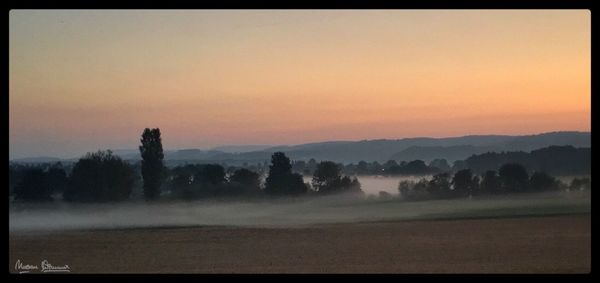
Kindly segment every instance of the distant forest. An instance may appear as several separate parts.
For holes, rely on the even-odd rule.
[[[422,160],[402,161],[390,160],[384,163],[360,161],[356,164],[342,164],[330,161],[293,161],[283,152],[272,153],[271,163],[244,164],[240,166],[228,166],[224,164],[188,164],[171,167],[165,166],[161,138],[159,129],[145,129],[142,135],[140,148],[141,161],[133,162],[125,160],[109,151],[100,151],[87,154],[73,164],[65,165],[61,163],[22,164],[9,162],[9,196],[16,201],[51,201],[57,198],[74,202],[100,202],[123,201],[131,198],[135,187],[142,187],[143,196],[148,202],[160,199],[242,198],[337,194],[341,193],[363,196],[361,185],[356,176],[365,175],[395,176],[400,175],[434,175],[431,180],[422,179],[417,182],[401,182],[398,186],[399,195],[406,200],[415,200],[477,196],[491,194],[524,192],[590,190],[590,178],[576,178],[569,184],[564,184],[552,176],[585,176],[591,174],[591,148],[576,148],[572,146],[551,146],[531,151],[491,152],[473,155],[463,160],[457,160],[451,165],[444,159],[434,159],[428,164]],[[308,183],[303,182],[303,176],[312,176],[312,181]]]

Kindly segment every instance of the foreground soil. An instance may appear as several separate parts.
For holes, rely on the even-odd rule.
[[[54,265],[69,265],[72,273],[586,273],[591,271],[591,219],[589,214],[579,215],[538,217],[385,222],[341,224],[291,228],[198,227],[76,231],[42,234],[38,233],[10,234],[9,271],[14,272],[17,259],[24,264],[39,265],[43,259]]]

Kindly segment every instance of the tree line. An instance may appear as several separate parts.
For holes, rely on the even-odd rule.
[[[503,164],[516,163],[523,165],[529,171],[538,171],[547,173],[554,176],[559,175],[565,176],[572,175],[589,175],[591,171],[591,148],[576,148],[569,145],[564,146],[551,146],[528,152],[519,151],[499,152],[489,152],[481,154],[475,154],[463,160],[456,160],[451,164],[445,159],[435,159],[427,164],[423,160],[403,161],[389,160],[383,163],[361,161],[356,164],[341,165],[343,173],[350,175],[381,175],[386,176],[409,175],[428,175],[446,172],[456,172],[463,169],[467,169],[480,174],[490,170],[498,170]],[[299,169],[310,172],[310,161],[307,166]]]
[[[351,175],[433,175],[432,180],[422,179],[417,182],[401,182],[398,189],[402,197],[409,200],[462,197],[478,195],[565,189],[590,189],[590,178],[574,179],[569,185],[563,184],[548,174],[564,172],[579,174],[590,170],[590,161],[589,149],[577,149],[570,146],[553,146],[528,153],[522,152],[489,153],[472,156],[451,166],[445,159],[436,159],[427,164],[421,160],[397,162],[391,159],[383,164],[362,161],[357,164],[344,165],[330,161],[292,161],[282,152],[277,152],[272,155],[266,178],[262,180],[263,172],[245,168],[225,167],[219,164],[188,164],[170,168],[165,167],[160,129],[145,128],[141,136],[139,149],[142,159],[139,164],[131,164],[108,151],[100,151],[86,154],[71,167],[65,168],[61,163],[33,166],[9,164],[9,193],[16,200],[47,201],[60,194],[65,201],[92,202],[122,201],[130,198],[134,187],[141,185],[144,198],[149,201],[164,198],[193,199],[215,197],[298,196],[308,194],[324,195],[338,193],[350,193],[363,194],[358,179]],[[305,183],[302,176],[312,174],[312,182]],[[530,177],[527,172],[534,172]]]
[[[271,163],[264,185],[259,173],[241,167],[228,174],[220,164],[187,164],[170,169],[165,166],[160,130],[146,128],[142,134],[141,143],[139,148],[142,159],[139,169],[114,154],[110,150],[88,153],[75,163],[68,174],[60,163],[50,166],[9,166],[9,186],[15,200],[40,201],[52,200],[54,194],[61,194],[64,201],[85,202],[101,202],[122,201],[130,198],[134,185],[142,183],[144,198],[148,201],[154,201],[161,197],[185,199],[195,199],[211,197],[247,197],[270,196],[298,196],[308,194],[321,195],[335,193],[348,193],[363,194],[357,179],[342,175],[340,166],[332,162],[324,161],[317,164],[312,182],[305,183],[301,174],[292,172],[292,162],[282,151],[272,154]]]
[[[507,163],[499,167],[499,171],[493,170],[486,171],[480,176],[475,174],[469,169],[463,169],[456,171],[453,175],[448,172],[439,173],[434,175],[430,180],[423,178],[418,181],[400,181],[398,188],[400,197],[406,200],[420,200],[443,199],[460,198],[489,195],[496,195],[512,193],[545,192],[543,191],[574,191],[591,190],[591,185],[590,178],[574,178],[568,185],[544,172],[539,171],[535,171],[530,175],[523,165],[516,163]]]

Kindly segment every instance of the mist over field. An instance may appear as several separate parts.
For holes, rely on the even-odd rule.
[[[542,194],[497,196],[478,199],[442,200],[406,202],[395,199],[388,200],[362,199],[340,196],[312,198],[245,201],[181,201],[150,204],[144,203],[97,204],[71,204],[60,202],[45,205],[35,204],[15,204],[10,206],[9,223],[9,232],[56,231],[75,229],[132,228],[151,227],[200,226],[235,226],[298,227],[307,225],[375,221],[488,217],[539,215],[566,213],[589,213],[591,208],[591,198],[587,195],[572,196],[553,193],[540,193]]]

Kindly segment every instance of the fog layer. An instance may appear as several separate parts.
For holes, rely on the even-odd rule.
[[[45,205],[37,204],[10,204],[9,229],[11,233],[34,231],[54,231],[76,229],[132,228],[151,227],[196,226],[208,225],[290,227],[317,224],[343,223],[354,222],[475,217],[491,217],[590,212],[591,202],[589,196],[576,196],[549,194],[531,195],[505,196],[481,199],[439,200],[431,201],[407,202],[396,199],[388,200],[359,199],[342,196],[290,199],[246,201],[241,202],[227,201],[168,202],[151,204],[143,203],[99,204],[71,204],[60,202]]]

